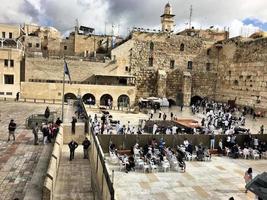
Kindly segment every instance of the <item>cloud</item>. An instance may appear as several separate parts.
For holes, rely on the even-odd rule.
[[[107,33],[111,33],[111,27],[113,23],[116,28],[115,32],[126,33],[127,29],[135,26],[139,27],[160,29],[160,18],[167,0],[115,0],[10,0],[6,1],[5,6],[0,6],[0,19],[6,23],[15,23],[34,22],[43,25],[48,25],[53,26],[63,32],[72,30],[75,25],[75,20],[78,19],[80,24],[95,28],[97,33],[103,33],[105,30],[105,23]],[[169,0],[175,15],[176,26],[176,30],[178,30],[186,28],[185,23],[189,22],[189,9],[191,4],[193,6],[192,25],[196,28],[207,28],[212,25],[217,28],[224,29],[224,27],[229,27],[231,36],[235,36],[241,33],[241,28],[248,29],[256,29],[261,28],[267,31],[267,26],[255,23],[248,23],[248,19],[256,19],[265,24],[267,21],[267,2],[262,0],[226,0],[222,1],[206,0]]]

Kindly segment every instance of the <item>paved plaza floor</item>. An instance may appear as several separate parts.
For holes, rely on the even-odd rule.
[[[24,197],[29,184],[34,173],[41,154],[44,148],[44,145],[33,145],[33,136],[32,131],[25,128],[25,119],[32,114],[43,114],[47,105],[43,104],[34,104],[18,102],[6,102],[0,101],[0,171],[0,200],[10,200],[16,198],[22,200]],[[14,141],[7,142],[8,134],[8,125],[12,117],[17,125],[16,136],[16,140]],[[61,107],[54,105],[49,105],[51,111],[57,110]],[[40,139],[42,139],[41,134],[40,135]]]
[[[169,173],[146,174],[138,172],[126,174],[117,170],[115,173],[115,189],[118,199],[198,199],[214,199],[214,197],[221,199],[227,199],[228,196],[233,196],[237,199],[243,199],[254,196],[250,194],[246,195],[243,192],[244,183],[243,178],[244,170],[249,166],[253,167],[255,174],[265,170],[267,165],[266,160],[253,161],[249,160],[234,160],[226,158],[213,157],[212,162],[200,163],[196,162],[188,163],[188,168],[186,173],[168,172]],[[6,102],[0,101],[0,196],[0,200],[7,200],[16,198],[23,199],[31,183],[32,178],[38,169],[36,168],[40,158],[45,148],[42,144],[35,146],[33,144],[33,137],[32,130],[25,129],[25,119],[32,114],[43,114],[47,104],[40,104],[17,102]],[[140,119],[148,119],[148,115],[142,114],[128,114],[116,111],[110,111],[115,120],[121,120],[123,124],[127,124],[127,121],[131,121],[131,124],[137,125]],[[173,111],[178,117],[187,118],[201,119],[201,115],[192,115],[188,107],[181,113],[177,107],[173,107],[171,111],[164,107],[166,113]],[[267,129],[267,119],[260,118],[254,121],[248,117],[247,124],[248,128],[251,128],[253,133],[257,133],[261,124],[265,124]],[[12,117],[17,124],[16,137],[16,141],[7,142],[8,132],[8,123]],[[49,105],[51,111],[56,111],[60,113],[61,105]],[[89,109],[89,114],[93,115],[95,112],[99,114],[100,111]],[[79,180],[80,175],[81,177],[87,174],[76,175],[75,180]],[[88,169],[80,165],[81,169]],[[73,165],[79,166],[80,162]],[[64,168],[68,171],[68,165]],[[155,114],[155,119],[159,115]],[[40,140],[42,138],[40,133]]]
[[[255,160],[233,159],[225,157],[212,157],[211,161],[202,162],[194,161],[190,161],[186,162],[187,168],[185,173],[180,171],[178,172],[173,171],[167,172],[145,173],[142,170],[133,172],[125,173],[125,171],[120,171],[118,165],[108,165],[109,173],[114,169],[114,187],[117,200],[131,199],[132,200],[139,200],[143,199],[150,200],[190,200],[194,199],[207,200],[228,200],[231,196],[236,200],[244,200],[255,199],[254,193],[248,192],[246,195],[244,187],[245,183],[243,178],[245,170],[249,167],[253,167],[253,176],[254,176],[267,170],[267,160]]]

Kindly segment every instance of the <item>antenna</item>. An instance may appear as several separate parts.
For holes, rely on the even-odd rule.
[[[75,23],[75,29],[76,33],[78,33],[79,27],[79,23],[78,18],[76,18]]]
[[[189,23],[189,29],[191,29],[191,25],[192,15],[193,9],[191,4],[190,6],[190,10]]]
[[[105,20],[105,37],[106,35],[106,30],[107,22]]]
[[[112,22],[112,36],[114,36],[114,24]]]

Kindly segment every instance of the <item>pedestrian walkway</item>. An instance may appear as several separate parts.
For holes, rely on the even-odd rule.
[[[87,200],[94,199],[91,187],[91,170],[90,163],[88,159],[83,159],[83,147],[80,145],[75,151],[75,156],[73,161],[69,161],[69,149],[67,145],[63,145],[61,158],[59,166],[55,192],[54,197],[55,200],[82,200],[86,199]]]

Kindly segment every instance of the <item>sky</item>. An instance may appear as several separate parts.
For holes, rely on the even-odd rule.
[[[213,25],[215,29],[226,30],[229,28],[231,38],[239,35],[248,36],[254,32],[260,30],[267,31],[267,0],[168,0],[76,0],[1,0],[0,15],[0,23],[13,23],[17,24],[30,23],[35,23],[44,26],[53,26],[65,34],[73,30],[78,18],[79,25],[89,26],[95,28],[96,33],[101,34],[111,34],[112,28],[116,34],[125,36],[133,27],[138,27],[157,30],[161,29],[160,20],[160,16],[163,12],[165,4],[169,2],[172,7],[173,14],[175,14],[175,31],[178,32],[188,27],[190,6],[191,4],[193,9],[192,16],[192,25],[196,28],[206,29]]]

